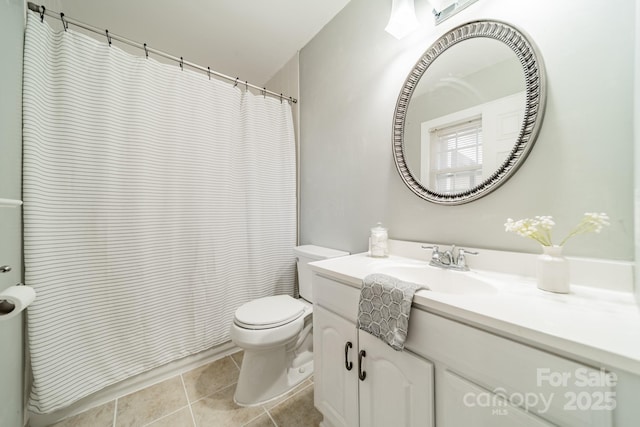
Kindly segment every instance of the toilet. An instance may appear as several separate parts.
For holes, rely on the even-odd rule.
[[[231,330],[231,339],[239,347],[245,351],[234,398],[235,403],[241,406],[255,406],[280,397],[310,376],[313,371],[312,305],[313,301],[311,280],[313,275],[307,263],[315,261],[348,255],[347,252],[311,245],[304,245],[293,248],[296,255],[300,298],[296,299],[288,295],[280,295],[261,298],[245,303],[236,310]]]

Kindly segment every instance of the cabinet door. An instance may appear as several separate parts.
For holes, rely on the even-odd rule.
[[[410,427],[421,426],[425,427],[434,425],[433,365],[427,361],[416,356],[406,351],[396,351],[378,339],[363,331],[359,331],[359,351],[365,350],[366,354],[362,359],[361,369],[365,375],[364,380],[360,381],[360,418],[362,426],[373,427],[403,426]]]
[[[437,362],[442,362],[452,371],[484,389],[514,397],[511,402],[551,424],[566,427],[611,427],[620,425],[613,423],[611,407],[615,406],[616,392],[615,385],[608,385],[614,378],[607,373],[559,356],[420,310],[413,310],[411,316],[412,325],[408,332],[411,348]],[[439,397],[440,383],[436,380],[436,388]],[[436,413],[441,413],[441,407],[438,402]]]
[[[440,401],[438,407],[438,425],[444,427],[472,426],[477,427],[551,427],[551,425],[535,415],[535,411],[528,412],[511,404],[508,399],[478,386],[445,369],[441,376],[442,380],[438,382],[438,398]]]
[[[314,367],[314,403],[317,409],[324,415],[325,423],[337,427],[358,427],[358,388],[357,365],[357,339],[355,325],[341,317],[315,304],[313,313]],[[350,342],[352,347],[347,347]]]

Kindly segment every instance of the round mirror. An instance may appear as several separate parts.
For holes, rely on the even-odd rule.
[[[405,82],[397,102],[394,119],[393,149],[396,165],[403,180],[413,192],[424,199],[435,203],[452,205],[466,203],[484,196],[506,181],[522,163],[533,145],[542,121],[544,106],[544,70],[541,58],[530,41],[518,30],[506,23],[494,21],[474,21],[455,28],[438,39],[425,53],[412,70]]]

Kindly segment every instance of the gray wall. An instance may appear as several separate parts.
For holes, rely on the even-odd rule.
[[[436,28],[424,1],[416,4],[422,28],[399,42],[384,31],[392,3],[387,0],[352,0],[300,53],[301,114],[301,243],[311,243],[357,252],[366,251],[369,228],[379,220],[387,225],[392,238],[537,253],[540,249],[534,241],[504,232],[504,220],[542,215],[554,215],[558,238],[566,232],[587,212],[608,212],[613,224],[601,234],[576,237],[564,249],[570,255],[627,260],[634,259],[633,214],[633,108],[635,12],[634,0],[616,0],[607,3],[607,9],[616,13],[602,13],[601,1],[589,0],[580,3],[545,0],[498,0],[478,2]],[[391,124],[397,95],[410,69],[428,46],[441,34],[460,23],[479,18],[494,18],[514,24],[534,39],[546,64],[548,89],[546,117],[535,147],[518,173],[494,193],[467,205],[441,206],[421,200],[406,188],[396,172],[391,152]]]
[[[638,272],[640,268],[640,171],[637,169],[640,164],[640,114],[637,113],[640,112],[640,3],[636,2],[636,13],[635,56],[634,72],[635,78],[635,112],[634,116],[635,158],[635,208],[635,248],[636,266],[635,283],[636,299],[640,306],[640,275]]]
[[[9,199],[21,199],[21,148],[21,97],[24,3],[20,0],[1,0],[0,5],[0,55],[2,62],[0,69],[0,198]],[[24,353],[24,336],[23,332],[24,314],[8,320],[0,320],[0,366],[5,367],[0,380],[0,426],[14,427],[23,425]],[[0,265],[10,264],[13,269],[10,273],[0,274],[0,291],[22,281],[22,235],[21,208],[0,208]]]

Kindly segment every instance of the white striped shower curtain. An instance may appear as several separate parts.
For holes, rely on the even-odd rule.
[[[277,99],[253,94],[231,84],[210,79],[205,75],[132,55],[73,30],[57,32],[30,11],[26,33],[24,61],[24,223],[25,281],[39,293],[28,314],[28,334],[33,372],[33,388],[28,408],[35,413],[50,413],[121,380],[229,340],[229,329],[236,307],[256,297],[293,292],[295,265],[292,249],[296,241],[295,149],[290,105]]]

